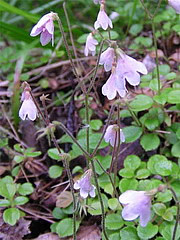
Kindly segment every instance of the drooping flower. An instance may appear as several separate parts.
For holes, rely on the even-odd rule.
[[[51,41],[52,41],[52,47],[54,44],[54,25],[53,21],[55,17],[56,14],[52,12],[43,16],[38,22],[32,29],[30,35],[33,37],[38,35],[41,34],[40,37],[40,41],[42,45],[43,46],[47,44]]]
[[[106,72],[110,71],[112,68],[113,63],[114,59],[114,54],[115,56],[114,49],[110,47],[108,48],[101,54],[99,63],[100,65],[104,65],[104,68]]]
[[[104,136],[105,142],[109,142],[113,148],[115,146],[115,142],[117,147],[118,145],[118,133],[119,129],[120,129],[120,140],[121,142],[125,142],[125,137],[123,132],[122,129],[118,128],[120,127],[119,126],[115,124],[113,125],[109,125]]]
[[[147,74],[147,70],[145,66],[142,62],[137,61],[131,57],[130,57],[124,53],[120,52],[118,54],[117,66],[112,70],[112,73],[106,83],[104,84],[102,88],[102,92],[105,97],[106,95],[108,99],[111,100],[115,98],[118,92],[121,97],[125,96],[127,91],[126,86],[126,81],[128,81],[130,85],[135,86],[139,84],[140,82],[140,74],[138,73]]]
[[[168,0],[168,4],[176,11],[176,13],[180,14],[180,0]]]
[[[33,101],[31,96],[29,90],[25,89],[22,94],[21,101],[23,101],[23,102],[19,111],[19,116],[22,120],[29,119],[33,121],[36,119],[37,115],[37,109],[35,104],[34,101]]]
[[[134,220],[139,217],[140,217],[140,225],[143,227],[145,227],[150,220],[151,212],[151,196],[146,194],[148,193],[145,191],[138,191],[128,190],[120,195],[119,200],[120,202],[124,207],[122,211],[122,216],[124,220],[130,221]]]
[[[89,52],[94,56],[96,52],[96,45],[98,45],[98,41],[94,38],[92,33],[91,33],[87,36],[86,43],[84,51],[84,55],[87,56],[88,56]]]
[[[104,4],[101,4],[100,10],[98,14],[96,22],[94,24],[94,28],[97,29],[101,27],[105,30],[107,30],[108,26],[111,28],[113,28],[112,22],[110,18],[107,15],[104,9]]]
[[[90,170],[87,170],[83,176],[82,176],[80,180],[76,181],[74,185],[74,189],[80,189],[80,196],[83,198],[87,198],[89,194],[91,197],[95,197],[95,186],[91,184],[91,180],[92,170],[88,169]]]

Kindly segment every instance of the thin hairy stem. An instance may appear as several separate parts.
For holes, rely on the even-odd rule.
[[[105,226],[105,213],[104,206],[101,194],[100,189],[98,182],[97,174],[96,173],[93,159],[91,158],[90,157],[91,166],[92,164],[92,169],[94,176],[96,188],[98,193],[98,197],[100,202],[102,214],[102,231],[106,240],[108,240],[108,237],[106,233]]]

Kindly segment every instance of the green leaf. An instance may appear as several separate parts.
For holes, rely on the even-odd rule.
[[[129,30],[129,34],[130,33],[134,36],[135,36],[142,31],[143,27],[143,25],[141,24],[133,24]]]
[[[39,151],[34,152],[28,151],[26,153],[25,151],[25,156],[30,157],[36,157],[41,155],[41,152]]]
[[[119,229],[124,225],[124,221],[123,221],[121,216],[118,212],[117,214],[113,213],[115,214],[110,214],[106,216],[105,221],[105,227],[110,230],[115,230]]]
[[[97,131],[98,130],[102,127],[103,124],[101,120],[97,119],[98,120],[91,120],[90,123],[90,128]]]
[[[156,225],[151,224],[153,223],[148,223],[146,227],[137,226],[139,227],[137,227],[138,235],[141,239],[150,239],[154,237],[158,232],[158,226]]]
[[[12,183],[4,183],[2,180],[0,183],[0,195],[8,199],[12,199],[14,196],[16,192],[16,184]]]
[[[120,207],[120,204],[117,198],[112,198],[108,200],[108,206],[111,210],[115,210]]]
[[[121,230],[120,231],[121,240],[139,240],[139,237],[138,237],[136,228],[132,226],[127,226],[129,227],[126,227]]]
[[[49,176],[52,178],[57,178],[61,176],[62,174],[63,168],[57,165],[54,165],[50,167],[49,170]]]
[[[157,193],[156,198],[157,196],[157,201],[162,202],[166,203],[164,202],[170,202],[172,199],[172,194],[170,190],[166,190],[165,192],[161,192]]]
[[[14,226],[16,223],[20,218],[20,210],[16,208],[8,208],[10,209],[6,209],[3,213],[3,218],[4,222],[8,223],[9,225]]]
[[[170,68],[169,65],[165,64],[161,64],[163,65],[159,65],[159,71],[160,75],[166,75],[170,72]]]
[[[153,89],[152,90],[157,92],[159,87],[158,80],[159,79],[155,78],[151,80],[149,84],[149,88]],[[160,81],[160,90],[162,87],[162,85]]]
[[[170,103],[175,104],[179,104],[180,102],[180,96],[179,98],[180,94],[180,90],[175,90],[171,91],[168,95],[168,97],[167,102]]]
[[[121,169],[119,172],[119,175],[126,178],[132,178],[134,175],[134,171],[131,169],[123,168],[125,169]]]
[[[170,222],[173,221],[174,217],[172,213],[170,208],[168,208],[164,213],[162,216],[163,219]]]
[[[172,155],[175,157],[180,157],[180,141],[178,141],[178,142],[174,144],[171,150]]]
[[[165,204],[161,203],[156,203],[153,205],[153,209],[156,214],[160,216],[161,216],[165,213],[166,209],[166,208]]]
[[[55,207],[52,213],[53,217],[57,219],[62,219],[66,217],[65,213],[63,212],[61,208]]]
[[[88,204],[89,208],[88,209],[88,213],[90,213],[92,215],[101,215],[102,213],[101,205],[99,200],[97,198],[91,199],[93,198],[89,199],[88,200]],[[108,207],[108,199],[106,195],[104,194],[100,194],[102,195],[103,205],[104,203],[104,208],[105,212],[107,211]]]
[[[166,221],[162,222],[161,226],[160,224],[159,230],[161,234],[164,238],[166,240],[172,240],[173,238],[172,239],[175,223],[175,221],[169,222],[164,222]],[[178,226],[176,233],[175,240],[179,240],[180,236],[180,229]]]
[[[56,229],[57,234],[58,232],[59,237],[64,237],[71,236],[73,233],[73,219],[71,218],[66,218],[62,220],[57,224]],[[80,223],[80,221],[76,221],[76,231],[78,230]]]
[[[23,205],[29,201],[30,200],[26,197],[22,196],[19,196],[14,199],[14,204],[17,205]]]
[[[0,207],[6,207],[10,206],[10,201],[5,199],[0,199]]]
[[[23,156],[16,155],[13,160],[17,163],[19,163],[24,162],[22,161],[26,158]]]
[[[155,154],[154,156],[153,154],[153,156],[149,158],[147,165],[147,167],[150,171],[152,174],[157,174],[155,167],[155,164],[159,162],[160,161],[168,161],[166,157],[162,155]]]
[[[159,159],[158,163],[157,161],[156,163],[155,161],[154,168],[157,174],[161,175],[162,176],[167,176],[171,174],[172,172],[172,162],[167,160],[168,159]]]
[[[32,193],[33,193],[34,189],[32,184],[30,183],[23,183],[25,184],[21,184],[18,190],[19,194],[24,195],[28,195]]]
[[[59,155],[58,149],[56,148],[50,148],[48,151],[48,156],[53,159],[56,160],[60,160],[61,158]],[[66,136],[65,134],[64,136]]]
[[[142,111],[148,109],[153,105],[153,101],[151,97],[144,95],[137,95],[134,100],[129,104],[131,105],[129,105],[132,110],[135,111]]]
[[[150,176],[150,171],[147,169],[139,169],[136,174],[136,178],[141,179],[142,179],[146,178]]]
[[[121,181],[120,179],[119,188],[121,192],[124,192],[128,190],[136,190],[138,185],[138,181],[135,179],[122,179]]]
[[[159,144],[160,146],[160,141],[159,137],[155,134],[151,133],[152,134],[144,134],[141,139],[140,142],[141,146],[147,151],[150,151],[155,149],[158,148]]]
[[[121,240],[120,237],[119,232],[115,232],[115,233],[109,235],[108,238],[110,240]],[[102,238],[103,240],[106,238]]]
[[[138,168],[139,168],[139,167],[141,163],[141,161],[139,157],[135,155],[130,155],[126,157],[124,161],[124,164],[125,168],[135,170]]]
[[[95,157],[97,158],[98,162],[99,161],[101,165],[104,169],[105,170],[106,170],[110,167],[112,159],[112,156],[108,155],[104,156],[99,155]],[[95,165],[96,173],[100,175],[105,172],[103,170],[102,168],[101,168],[97,161],[95,161]]]
[[[142,134],[142,128],[135,126],[128,126],[130,127],[125,127],[123,128],[123,132],[125,136],[125,142],[128,143],[136,141]]]

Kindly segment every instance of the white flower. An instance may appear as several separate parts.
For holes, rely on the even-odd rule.
[[[84,51],[85,56],[89,56],[88,55],[90,51],[93,56],[94,56],[96,52],[96,45],[98,45],[98,41],[94,38],[93,37],[92,33],[91,33],[87,36],[86,43]]]
[[[180,14],[180,0],[168,0],[169,5],[173,8],[175,8],[173,9],[177,12],[176,13]]]
[[[102,3],[101,7],[100,11],[99,11],[97,19],[95,23],[94,22],[94,27],[96,30],[101,27],[105,30],[107,30],[108,26],[111,28],[113,28],[112,22],[110,18],[109,18],[104,10],[104,6]]]
[[[91,197],[95,197],[95,186],[91,184],[91,170],[87,170],[81,179],[75,182],[74,187],[74,189],[80,189],[80,195],[82,198],[86,198],[88,197],[88,193]]]
[[[31,97],[30,93],[28,93],[30,92],[25,90],[22,95],[22,98],[21,99],[23,102],[19,111],[19,116],[22,120],[29,119],[33,121],[36,119],[37,113],[37,109],[35,104]]]
[[[140,225],[143,227],[145,227],[150,220],[151,212],[151,196],[146,195],[146,192],[144,191],[138,191],[128,190],[120,195],[119,200],[120,202],[124,207],[122,211],[122,215],[123,219],[128,220],[126,221],[131,221],[139,217],[140,217]]]
[[[119,128],[119,126],[115,124],[113,125],[109,125],[104,136],[105,142],[109,142],[113,148],[115,146],[115,142],[116,142],[116,146],[118,146],[118,133],[117,135]],[[125,142],[125,137],[123,132],[121,128],[120,131],[120,140],[121,142]]]
[[[147,70],[145,66],[142,62],[137,61],[134,59],[123,53],[120,53],[118,59],[117,64],[117,68],[113,69],[112,73],[106,83],[103,85],[102,90],[102,94],[108,98],[110,100],[114,99],[115,97],[118,92],[121,97],[125,96],[127,91],[126,86],[126,80],[133,86],[139,85],[140,81],[140,76],[139,72],[143,74],[147,74]]]
[[[54,43],[54,25],[53,21],[55,13],[52,13],[52,12],[43,16],[33,28],[31,31],[30,35],[33,36],[33,37],[38,35],[41,34],[40,39],[40,41],[43,46],[47,44],[52,40],[52,47]]]
[[[99,63],[100,65],[104,65],[104,68],[106,72],[110,71],[112,69],[112,65],[114,60],[114,54],[115,56],[114,51],[114,49],[110,47],[108,48],[101,54]]]

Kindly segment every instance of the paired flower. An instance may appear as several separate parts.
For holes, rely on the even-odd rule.
[[[89,52],[94,56],[96,52],[96,45],[98,45],[98,41],[94,38],[92,33],[91,33],[87,36],[86,43],[84,51],[84,55],[87,56],[88,56]]]
[[[122,129],[119,128],[119,126],[115,124],[113,125],[109,125],[104,136],[105,142],[109,142],[110,143],[112,147],[114,147],[116,143],[116,146],[118,146],[118,131],[120,130],[120,140],[121,142],[125,142],[125,137],[123,132]]]
[[[145,66],[142,62],[137,61],[131,57],[130,57],[121,51],[117,51],[118,57],[117,62],[117,66],[113,68],[112,67],[112,72],[109,78],[102,88],[102,94],[108,98],[110,100],[114,99],[116,96],[118,92],[121,97],[125,96],[127,91],[126,86],[126,80],[129,81],[127,82],[133,86],[139,85],[140,81],[140,74],[138,73],[147,74],[147,70]],[[113,66],[113,59],[109,54],[109,59],[105,60],[104,65],[105,70],[106,72],[109,66]],[[102,59],[105,59],[104,58],[103,54],[106,55],[110,50],[107,49],[104,53],[102,53]],[[103,62],[102,60],[101,63]]]
[[[22,120],[29,119],[33,121],[36,119],[37,115],[37,109],[35,104],[30,94],[30,90],[29,88],[25,88],[22,94],[21,101],[23,101],[23,102],[19,111],[19,116]]]
[[[145,191],[138,191],[128,190],[120,195],[119,200],[120,202],[124,207],[122,211],[122,216],[124,220],[131,221],[139,217],[140,217],[140,225],[143,227],[145,227],[150,220],[151,214],[151,196],[146,194],[148,193]]]
[[[90,170],[87,170],[80,180],[76,181],[74,185],[74,189],[80,189],[80,196],[83,198],[87,198],[89,194],[91,197],[95,197],[95,186],[91,184],[91,180],[92,170],[88,169]]]
[[[40,41],[42,45],[43,46],[47,44],[51,41],[52,41],[52,47],[54,44],[54,25],[53,21],[56,15],[56,14],[52,12],[43,16],[33,28],[31,31],[30,35],[33,37],[38,35],[41,34],[40,37]]]
[[[97,19],[95,23],[94,22],[94,27],[96,30],[101,27],[105,30],[107,30],[108,26],[111,28],[113,28],[112,22],[110,18],[107,15],[104,9],[104,4],[101,4],[100,11],[99,11]]]
[[[177,14],[180,14],[180,0],[168,0],[168,4],[175,10]]]

